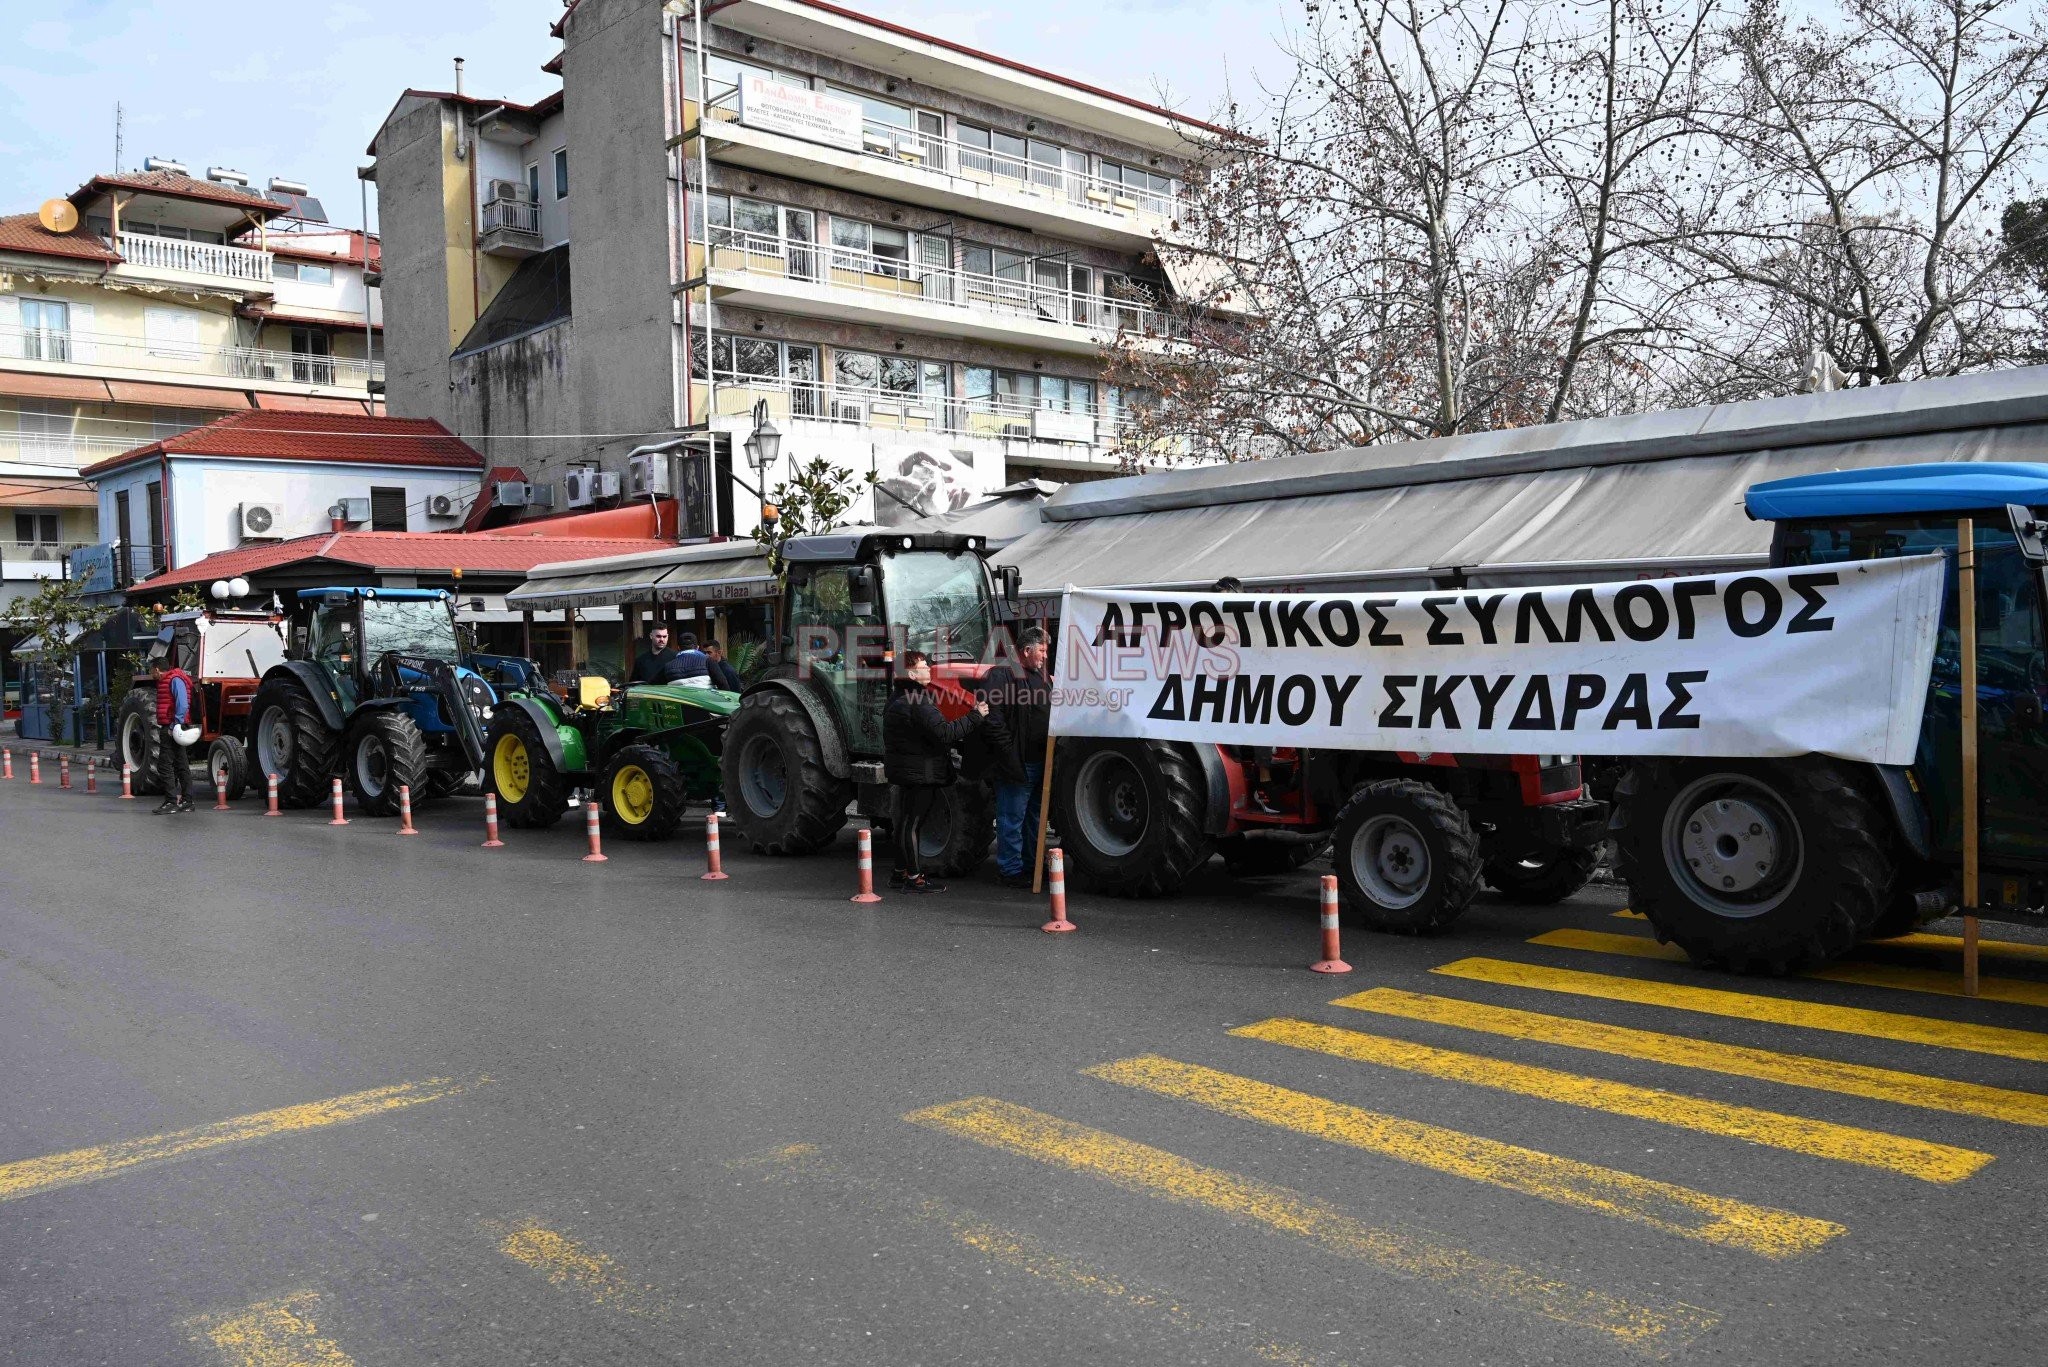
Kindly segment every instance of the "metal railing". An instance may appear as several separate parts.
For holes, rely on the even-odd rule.
[[[484,233],[501,230],[539,236],[539,205],[521,200],[499,199],[487,200],[482,209],[481,228]]]
[[[116,249],[128,264],[148,268],[174,270],[219,276],[268,284],[272,280],[273,256],[267,251],[137,233],[122,232],[117,235]]]
[[[975,436],[1052,440],[1098,446],[1126,428],[1130,417],[1124,412],[1099,403],[1072,403],[1058,409],[1042,403],[990,395],[970,398],[842,386],[828,382],[752,375],[722,368],[716,372],[718,416],[739,416],[751,411],[757,399],[768,399],[772,416],[799,421],[828,422],[870,427],[939,431]],[[701,386],[705,378],[699,373],[693,382]]]
[[[1165,336],[1169,329],[1168,316],[1141,301],[1083,292],[1037,280],[971,272],[956,267],[880,255],[873,252],[748,232],[714,225],[710,230],[713,267],[807,282],[893,299],[939,305],[989,317],[1023,319],[1095,332],[1133,332]]]
[[[39,540],[27,541],[9,538],[0,540],[0,560],[51,562],[61,562],[71,550],[79,549],[90,543],[51,542]]]
[[[1109,217],[1143,216],[1161,220],[1179,217],[1181,205],[1177,195],[1126,185],[1114,179],[872,119],[863,120],[863,153],[945,179],[960,180],[1029,197],[1047,198]],[[712,122],[739,123],[737,84],[714,93],[707,106]]]
[[[89,436],[68,434],[16,433],[0,427],[0,461],[15,461],[26,464],[75,469],[124,452],[158,439],[157,435],[148,432],[131,436]]]
[[[219,346],[118,334],[40,328],[0,327],[0,360],[17,359],[49,363],[172,372],[185,375],[208,375],[240,380],[284,382],[365,389],[372,379],[383,379],[384,364],[355,358],[240,346]]]

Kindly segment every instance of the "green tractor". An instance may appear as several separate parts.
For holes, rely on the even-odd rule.
[[[501,816],[515,828],[545,828],[557,823],[580,792],[594,793],[606,833],[634,840],[662,840],[674,835],[690,802],[715,802],[720,790],[719,753],[726,722],[739,705],[739,695],[721,690],[676,684],[631,684],[615,693],[606,679],[587,675],[578,680],[578,696],[573,707],[545,688],[510,693],[495,711],[486,740],[489,789],[498,796]]]
[[[1860,940],[1894,937],[1947,913],[1958,901],[1965,817],[1961,778],[1961,638],[1955,562],[1959,517],[1974,518],[1980,774],[1979,839],[1985,917],[2048,925],[2048,721],[2048,630],[2041,509],[2048,504],[2048,464],[1952,463],[1837,471],[1758,484],[1747,492],[1751,517],[1773,522],[1772,565],[1797,566],[1926,554],[1947,558],[1947,589],[1917,754],[1910,766],[1884,766],[1808,756],[1791,759],[1664,759],[1633,762],[1618,784],[1613,828],[1634,908],[1695,961],[1747,972],[1784,973],[1843,954]]]

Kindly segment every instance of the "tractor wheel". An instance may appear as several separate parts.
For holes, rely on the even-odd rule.
[[[537,724],[522,707],[507,706],[497,709],[487,736],[486,748],[489,764],[486,774],[487,791],[496,794],[502,819],[518,829],[543,829],[557,824],[567,810],[569,783],[553,763]]]
[[[622,748],[603,766],[595,796],[600,804],[604,834],[639,841],[667,840],[674,834],[684,815],[687,799],[680,769],[666,753],[650,745],[630,745]]]
[[[473,771],[463,771],[436,769],[429,772],[426,781],[425,800],[437,800],[456,795],[478,775]],[[421,794],[415,794],[416,801],[421,798]]]
[[[1222,838],[1216,842],[1217,851],[1222,857],[1229,876],[1243,878],[1278,875],[1295,871],[1329,851],[1327,840],[1255,839],[1241,834]]]
[[[279,777],[280,806],[294,808],[314,807],[327,799],[340,757],[340,735],[327,726],[316,702],[295,677],[287,676],[261,686],[252,705],[250,734],[257,773]]]
[[[959,781],[941,788],[921,828],[919,850],[921,865],[928,873],[944,878],[968,877],[986,861],[995,838],[993,795],[983,782]],[[1027,842],[1035,837],[1035,833],[1027,833]]]
[[[402,787],[412,794],[425,794],[430,771],[427,747],[415,720],[396,710],[380,709],[359,714],[351,730],[348,746],[347,780],[366,815],[391,816],[399,812]]]
[[[1204,790],[1199,766],[1188,746],[1169,741],[1093,740],[1064,742],[1055,756],[1052,822],[1059,832],[1066,870],[1087,890],[1137,898],[1171,895],[1208,860],[1213,849],[1204,829]]]
[[[1890,901],[1895,869],[1878,810],[1840,763],[1817,757],[1789,761],[1705,760],[1642,763],[1631,768],[1617,789],[1616,828],[1621,870],[1630,888],[1632,907],[1648,918],[1659,939],[1676,943],[1696,962],[1749,973],[1784,974],[1843,954],[1881,921]]]
[[[1555,849],[1544,853],[1490,861],[1485,865],[1484,874],[1487,883],[1514,902],[1534,905],[1555,904],[1574,894],[1588,882],[1597,863],[1597,853],[1592,850]]]
[[[160,738],[155,718],[155,701],[150,689],[134,688],[126,695],[117,712],[115,731],[120,759],[131,767],[131,786],[137,796],[158,793],[162,789],[159,758]]]
[[[820,741],[804,708],[784,690],[771,687],[746,696],[732,716],[722,747],[723,786],[729,814],[756,853],[776,855],[809,854],[829,845],[846,822],[852,785],[832,777],[825,769]]]
[[[247,792],[249,777],[249,760],[246,747],[239,739],[227,736],[216,737],[208,748],[207,763],[209,788],[224,792],[226,800],[231,802],[240,800]]]
[[[1332,867],[1339,881],[1344,915],[1376,931],[1423,936],[1442,932],[1465,910],[1482,880],[1479,841],[1464,810],[1439,788],[1411,779],[1387,779],[1363,785],[1339,813],[1332,832]]]

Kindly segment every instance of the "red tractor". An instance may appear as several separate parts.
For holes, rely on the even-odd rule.
[[[199,726],[206,753],[209,782],[223,785],[231,801],[245,793],[251,775],[247,749],[251,706],[263,673],[285,660],[283,617],[268,610],[215,608],[166,614],[161,620],[158,641],[149,654],[149,674],[139,676],[117,712],[115,731],[119,755],[133,769],[133,785],[138,794],[162,791],[155,709],[154,676],[172,654],[194,679],[197,688],[192,722]]]

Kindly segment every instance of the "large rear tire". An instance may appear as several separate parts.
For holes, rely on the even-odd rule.
[[[732,717],[722,748],[721,764],[727,812],[757,854],[796,855],[812,853],[830,844],[846,821],[853,787],[826,772],[821,742],[805,709],[782,688],[767,688],[745,696]]]
[[[929,873],[944,878],[962,878],[974,873],[986,860],[994,842],[993,797],[986,785],[975,781],[961,781],[942,787],[922,826],[919,852],[922,867]],[[1027,832],[1026,840],[1035,839],[1035,832]]]
[[[115,726],[117,749],[122,761],[131,766],[131,787],[137,795],[155,794],[162,790],[159,753],[160,737],[155,719],[155,703],[153,693],[145,688],[130,689],[118,709]]]
[[[536,722],[522,707],[506,705],[496,711],[486,741],[486,790],[496,795],[502,819],[516,829],[543,829],[556,825],[567,811],[568,781],[553,763]]]
[[[328,727],[315,700],[295,678],[288,676],[263,684],[252,705],[250,738],[258,774],[279,776],[280,805],[292,808],[312,807],[328,799],[331,779],[337,774],[342,736]]]
[[[220,735],[210,744],[207,754],[208,786],[225,794],[225,800],[232,802],[240,800],[247,790],[249,775],[249,760],[246,748],[238,738]]]
[[[359,714],[351,731],[348,744],[347,780],[365,814],[379,816],[396,815],[400,809],[401,788],[424,801],[430,774],[428,750],[418,726],[411,717],[394,710],[381,709]]]
[[[1841,955],[1881,922],[1890,902],[1895,869],[1882,817],[1844,764],[1809,756],[1795,760],[1696,760],[1642,763],[1632,767],[1617,788],[1616,831],[1622,873],[1630,886],[1632,907],[1648,918],[1659,939],[1679,944],[1694,961],[1745,973],[1782,974]]]
[[[1063,741],[1055,755],[1052,820],[1059,832],[1067,872],[1087,890],[1137,899],[1171,895],[1209,859],[1213,848],[1204,828],[1205,792],[1198,763],[1188,745],[1174,742],[1090,739]]]
[[[688,801],[680,769],[666,753],[650,745],[631,745],[622,748],[603,766],[596,792],[604,834],[637,841],[656,841],[671,838],[681,823]]]
[[[1360,787],[1339,814],[1332,830],[1332,865],[1339,882],[1344,918],[1382,932],[1413,935],[1442,933],[1465,909],[1481,884],[1480,842],[1466,813],[1442,790],[1413,779],[1387,779]]]
[[[1556,849],[1515,858],[1489,861],[1484,868],[1485,881],[1512,901],[1533,905],[1555,904],[1576,893],[1589,881],[1597,863],[1597,852],[1590,850]]]

